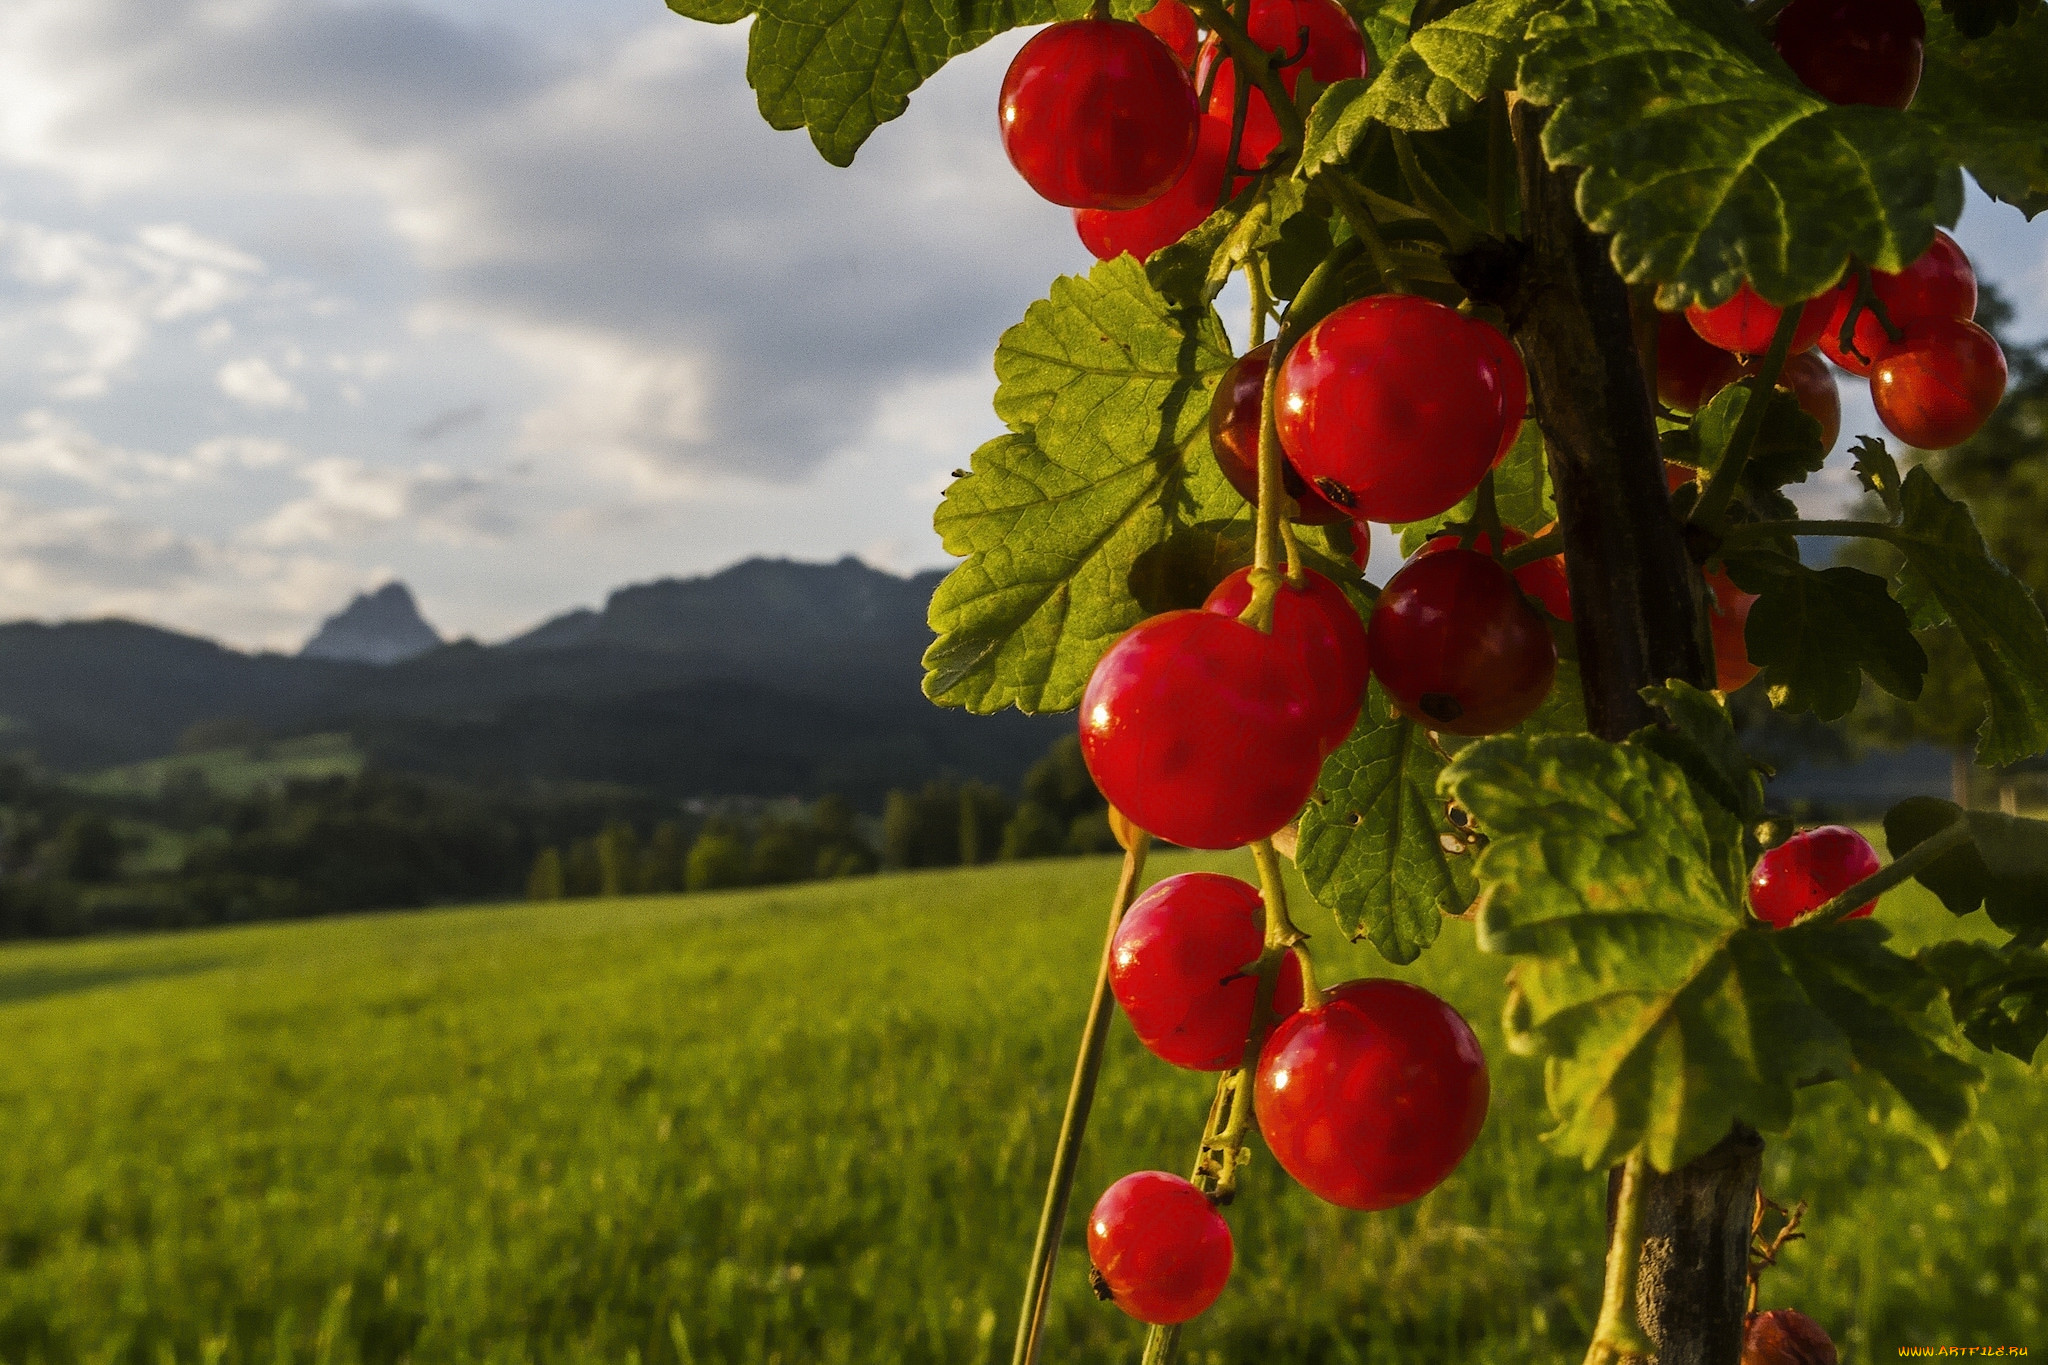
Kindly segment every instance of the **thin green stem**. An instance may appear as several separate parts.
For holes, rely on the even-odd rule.
[[[1656,1349],[1643,1330],[1637,1315],[1636,1302],[1641,1259],[1645,1158],[1639,1153],[1630,1156],[1624,1164],[1607,1260],[1600,1313],[1585,1360],[1586,1365],[1604,1365],[1630,1356],[1651,1357]]]
[[[1402,176],[1417,204],[1443,233],[1453,253],[1468,250],[1483,234],[1449,199],[1421,165],[1408,134],[1395,130],[1390,136]]]
[[[1721,537],[1721,549],[1794,536],[1815,536],[1874,539],[1902,545],[1910,540],[1900,528],[1881,523],[1855,520],[1774,520],[1739,524],[1728,528]]]
[[[1390,292],[1406,293],[1408,288],[1397,267],[1369,207],[1341,168],[1329,167],[1316,174],[1315,182],[1328,196],[1349,225],[1369,257],[1385,288]]]
[[[1176,1355],[1181,1329],[1179,1324],[1163,1326],[1152,1326],[1148,1333],[1140,1365],[1170,1365]]]
[[[1867,365],[1874,364],[1875,356],[1865,356],[1855,343],[1854,336],[1861,315],[1867,311],[1875,317],[1888,340],[1895,343],[1903,338],[1903,332],[1892,320],[1882,300],[1876,293],[1869,268],[1860,265],[1856,268],[1857,290],[1837,335],[1838,344],[1844,352],[1856,356]]]
[[[1235,197],[1238,160],[1242,147],[1242,139],[1248,116],[1251,88],[1248,82],[1238,81],[1234,87],[1231,130],[1228,143],[1225,169],[1214,206],[1219,211]]]
[[[1500,562],[1504,568],[1511,570],[1564,552],[1565,542],[1562,530],[1552,530],[1511,549],[1500,556]]]
[[[1194,0],[1191,6],[1206,27],[1222,40],[1241,76],[1249,73],[1250,83],[1240,79],[1238,83],[1241,92],[1249,84],[1255,84],[1266,96],[1280,130],[1279,156],[1283,165],[1291,165],[1302,148],[1306,127],[1270,56],[1250,37],[1243,19],[1218,0]]]
[[[1821,928],[1839,922],[1860,907],[1910,879],[1930,864],[1973,839],[1967,820],[1959,818],[1951,825],[1925,840],[1891,863],[1796,920],[1791,927],[1798,929]]]
[[[1254,349],[1265,342],[1266,324],[1272,305],[1262,258],[1256,258],[1246,264],[1245,271],[1250,297],[1250,317],[1247,350]]]
[[[1108,987],[1114,936],[1142,878],[1152,836],[1139,831],[1126,853],[1111,908],[1104,946],[1059,1136],[1030,1264],[1012,1365],[1036,1365],[1056,1261],[1077,1169],[1081,1145],[1103,1059],[1104,1047],[1115,1006]]]
[[[1701,495],[1690,520],[1711,533],[1725,531],[1726,515],[1740,485],[1741,476],[1760,433],[1769,402],[1790,351],[1790,342],[1804,308],[1796,303],[1784,309],[1762,365],[1750,383],[1751,394],[1727,448]]]

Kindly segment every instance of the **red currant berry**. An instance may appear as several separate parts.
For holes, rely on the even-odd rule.
[[[1054,203],[1081,208],[1132,209],[1156,199],[1170,188],[1192,157],[1199,129],[1199,110],[1190,77],[1167,46],[1138,24],[1110,19],[1084,19],[1052,24],[1021,47],[1003,79],[999,107],[1002,142],[1013,164],[1035,192]]]
[[[1871,374],[1871,396],[1879,418],[1892,433],[1907,444],[1923,450],[1945,449],[1959,444],[1974,434],[2002,400],[2007,381],[2007,363],[1995,338],[1972,322],[1949,317],[1918,322],[1904,328],[1904,339],[1882,351]]]
[[[1216,137],[1227,155],[1236,97],[1235,63],[1225,57],[1219,40],[1212,35],[1202,46],[1194,78],[1198,90],[1206,85],[1211,94],[1204,114],[1205,136]],[[1280,143],[1279,124],[1262,92],[1253,88],[1248,97],[1246,116],[1239,138],[1236,162],[1239,169],[1257,171]]]
[[[1272,638],[1292,658],[1299,673],[1298,690],[1325,719],[1323,738],[1326,752],[1344,743],[1354,726],[1370,676],[1366,630],[1351,602],[1334,582],[1312,571],[1305,571],[1301,587],[1283,583],[1274,599]],[[1232,617],[1241,615],[1254,597],[1249,568],[1237,570],[1219,583],[1204,603],[1205,610]]]
[[[1240,1065],[1250,1039],[1258,980],[1244,971],[1263,951],[1265,911],[1259,890],[1239,879],[1215,873],[1195,872],[1172,876],[1151,887],[1131,905],[1114,936],[1110,985],[1140,1041],[1155,1055],[1174,1066],[1220,1072]],[[1299,1010],[1303,997],[1299,963],[1290,952],[1282,961],[1272,1004],[1277,1018]]]
[[[1561,555],[1552,555],[1512,570],[1512,576],[1524,592],[1560,621],[1571,622],[1572,617],[1567,579]],[[1458,547],[1462,538],[1458,533],[1447,533],[1433,538],[1418,549],[1410,562]],[[1527,542],[1529,537],[1516,528],[1505,526],[1501,529],[1504,549],[1511,550]],[[1472,548],[1479,553],[1490,555],[1494,553],[1490,536],[1482,532],[1474,538]]]
[[[1839,437],[1841,422],[1841,404],[1838,388],[1828,365],[1818,354],[1809,351],[1788,357],[1775,387],[1793,395],[1802,409],[1820,424],[1824,451],[1831,451]],[[1753,374],[1762,366],[1759,360],[1742,366],[1744,376]]]
[[[1926,27],[1924,15],[1915,0],[1792,0],[1778,16],[1772,43],[1802,84],[1833,104],[1859,104],[1904,109],[1911,103],[1922,75]]]
[[[1949,235],[1938,230],[1929,249],[1899,273],[1870,272],[1870,287],[1894,326],[1902,329],[1913,323],[1938,318],[1974,319],[1978,298],[1978,284],[1968,257]],[[1822,299],[1829,301],[1828,318],[1818,341],[1821,352],[1836,364],[1858,376],[1868,376],[1877,356],[1892,343],[1874,309],[1866,307],[1858,316],[1851,338],[1852,349],[1841,346],[1841,332],[1859,292],[1855,271]]]
[[[1366,569],[1370,560],[1372,547],[1372,531],[1370,523],[1363,521],[1353,521],[1351,525],[1351,559],[1360,570]]]
[[[1515,395],[1526,391],[1519,360],[1492,329],[1434,301],[1410,295],[1379,295],[1348,304],[1308,329],[1283,362],[1276,392],[1276,425],[1284,448],[1298,469],[1328,499],[1360,519],[1392,524],[1426,519],[1447,510],[1476,488],[1518,425],[1522,413],[1507,411]]]
[[[1823,1330],[1811,1319],[1795,1310],[1781,1309],[1748,1315],[1740,1365],[1838,1365],[1837,1349]]]
[[[1090,1215],[1086,1240],[1098,1295],[1111,1301],[1137,1320],[1156,1325],[1184,1322],[1202,1313],[1218,1298],[1228,1280],[1233,1258],[1232,1238],[1227,1224],[1202,1192],[1180,1176],[1146,1170],[1122,1177],[1101,1196]]]
[[[1159,0],[1152,8],[1137,16],[1137,21],[1167,45],[1183,66],[1191,69],[1196,61],[1199,45],[1199,36],[1194,15],[1180,0]]]
[[[1368,625],[1368,645],[1374,673],[1402,713],[1432,729],[1467,735],[1485,735],[1507,730],[1533,714],[1550,692],[1557,661],[1555,643],[1543,619],[1511,576],[1488,554],[1450,547],[1413,557],[1384,587]]]
[[[1684,315],[1701,338],[1724,351],[1741,354],[1761,354],[1767,351],[1784,310],[1768,303],[1745,281],[1728,301],[1711,309],[1695,304],[1687,308]],[[1794,354],[1814,346],[1827,317],[1826,295],[1801,305],[1802,312],[1791,339],[1790,351]]]
[[[1526,370],[1519,352],[1507,334],[1482,323],[1479,337],[1493,352],[1503,416],[1503,427],[1492,465],[1498,467],[1515,444],[1525,419],[1528,401]]]
[[[1685,416],[1706,405],[1716,394],[1740,377],[1740,363],[1734,355],[1705,341],[1680,313],[1660,313],[1657,356],[1657,393],[1662,404]]]
[[[1259,500],[1257,449],[1264,385],[1275,343],[1269,341],[1238,358],[1225,373],[1212,398],[1209,419],[1210,446],[1223,473],[1239,494],[1256,506]],[[1309,524],[1328,524],[1350,519],[1349,513],[1333,504],[1310,486],[1282,453],[1282,474],[1285,490],[1298,504],[1297,522]]]
[[[1446,1003],[1423,988],[1388,978],[1347,981],[1329,992],[1322,1007],[1297,1012],[1280,1022],[1263,1050],[1256,1073],[1254,1103],[1261,1134],[1283,1168],[1316,1196],[1343,1207],[1375,1211],[1411,1202],[1438,1186],[1462,1160],[1482,1127],[1491,1093],[1484,1055],[1468,1023]]]
[[[1760,672],[1760,666],[1750,663],[1746,643],[1746,623],[1757,596],[1741,591],[1724,572],[1710,571],[1703,574],[1709,590],[1710,626],[1715,653],[1716,685],[1722,692],[1731,693],[1746,685]]]
[[[1291,96],[1303,71],[1309,72],[1320,85],[1366,75],[1371,62],[1362,31],[1346,10],[1334,0],[1253,0],[1247,26],[1250,37],[1262,50],[1295,59],[1279,69],[1282,85]],[[1227,131],[1233,116],[1236,94],[1235,64],[1226,57],[1219,39],[1212,35],[1204,44],[1196,69],[1197,89],[1209,83],[1209,73],[1218,62],[1207,116],[1220,120]],[[1241,140],[1239,165],[1252,169],[1262,164],[1279,142],[1279,127],[1263,92],[1253,88],[1249,95],[1246,121]]]
[[[1181,610],[1148,619],[1124,634],[1097,663],[1083,696],[1080,714],[1081,747],[1086,765],[1104,797],[1138,826],[1169,842],[1192,848],[1225,849],[1267,837],[1295,816],[1312,791],[1324,756],[1327,719],[1301,691],[1298,664],[1274,637],[1229,617],[1202,610]]]
[[[1762,855],[1750,875],[1749,887],[1751,906],[1757,916],[1777,928],[1786,928],[1799,917],[1880,870],[1882,864],[1873,846],[1860,834],[1845,826],[1830,825],[1799,833]],[[1874,900],[1853,911],[1847,918],[1862,918],[1873,914],[1878,903]]]

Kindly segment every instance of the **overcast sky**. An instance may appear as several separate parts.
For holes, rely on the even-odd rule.
[[[995,134],[995,91],[1016,36],[953,63],[845,171],[826,166],[802,134],[769,131],[743,82],[745,31],[681,21],[655,0],[7,0],[0,8],[0,619],[121,614],[252,646],[293,647],[354,592],[403,577],[443,634],[500,638],[628,582],[710,571],[754,553],[823,561],[849,552],[896,571],[942,563],[929,515],[950,470],[1000,427],[989,410],[994,339],[1057,274],[1087,266],[1065,211],[1036,200],[1005,163]],[[1981,269],[2022,302],[2025,335],[2048,333],[2048,226],[1976,199],[1959,235]],[[1846,429],[1873,429],[1854,405]]]

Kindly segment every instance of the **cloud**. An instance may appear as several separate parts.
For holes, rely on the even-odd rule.
[[[244,437],[219,437],[201,441],[182,457],[127,448],[101,439],[74,419],[47,409],[33,409],[20,416],[18,437],[0,441],[0,475],[12,479],[56,479],[126,499],[165,491],[174,486],[210,479],[231,468],[265,469],[297,458],[290,448],[278,442]]]
[[[503,539],[520,524],[501,504],[498,486],[490,480],[428,464],[414,471],[372,467],[352,458],[326,457],[309,461],[296,472],[312,489],[307,496],[288,502],[244,533],[247,542],[268,547],[345,544],[394,533],[425,542],[460,544]]]
[[[224,365],[217,373],[216,380],[221,391],[248,407],[260,410],[304,410],[307,405],[304,396],[292,382],[276,371],[266,358],[251,357]]]

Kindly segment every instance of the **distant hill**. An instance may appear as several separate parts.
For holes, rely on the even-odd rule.
[[[400,662],[429,652],[443,644],[441,637],[422,617],[411,592],[404,584],[393,582],[372,593],[357,595],[344,610],[329,617],[301,650],[298,657],[384,665]]]
[[[227,719],[249,719],[277,736],[345,732],[380,765],[473,779],[617,782],[674,796],[841,792],[872,808],[890,786],[915,784],[944,771],[1010,785],[1072,720],[1021,716],[973,717],[932,707],[919,693],[919,658],[930,637],[923,615],[936,574],[901,578],[848,559],[826,566],[754,559],[712,576],[623,587],[600,610],[568,613],[501,645],[456,642],[396,662],[242,653],[199,638],[125,621],[0,624],[0,748],[29,751],[58,771],[81,772],[161,757],[194,725]]]

